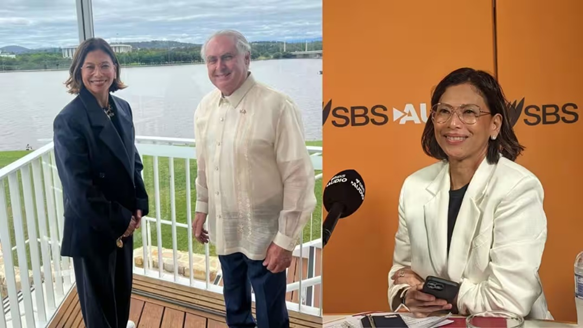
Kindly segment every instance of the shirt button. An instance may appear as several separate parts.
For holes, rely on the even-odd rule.
[[[219,195],[219,192],[216,192],[216,195]]]
[[[217,167],[216,165],[215,170],[218,171],[219,169],[218,165]]]
[[[218,142],[217,145],[220,146],[221,146],[221,142]]]
[[[224,120],[224,118],[220,118],[220,121],[223,122]]]

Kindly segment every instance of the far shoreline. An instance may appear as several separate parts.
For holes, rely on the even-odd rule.
[[[180,63],[158,64],[149,64],[141,65],[137,64],[129,65],[122,65],[121,68],[131,68],[154,67],[181,66],[196,65],[204,65],[204,62],[191,62],[189,63]],[[0,71],[0,74],[5,73],[43,72],[68,71],[69,67],[64,68],[41,69],[21,70],[8,70]],[[311,57],[302,57],[300,58],[265,58],[252,60],[252,62],[263,61],[279,60],[300,59],[322,59],[322,57],[317,58]]]
[[[22,152],[21,156],[23,156],[27,153],[33,152],[38,149],[27,150],[25,149],[16,149],[8,150],[10,149],[6,149],[4,150],[0,150],[0,159],[2,159],[3,155],[7,155],[10,153]],[[322,140],[305,140],[306,147],[307,146],[313,146],[322,147]]]

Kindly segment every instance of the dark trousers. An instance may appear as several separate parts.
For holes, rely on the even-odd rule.
[[[289,328],[289,318],[285,300],[286,292],[286,271],[274,274],[267,270],[263,265],[263,261],[257,261],[251,260],[241,253],[237,253],[225,256],[219,256],[223,274],[223,290],[227,315],[226,317],[227,325],[231,328],[249,327],[268,328]],[[257,323],[256,325],[252,315],[251,285],[255,294]]]
[[[124,240],[124,248],[119,248],[108,254],[95,253],[85,257],[73,257],[77,289],[84,322],[87,328],[126,328],[129,317],[133,274],[132,258],[133,252],[133,235]]]

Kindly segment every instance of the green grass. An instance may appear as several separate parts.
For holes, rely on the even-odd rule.
[[[15,230],[12,209],[12,203],[10,195],[8,178],[0,181],[3,184],[5,193],[7,206],[6,211],[8,215],[8,224],[12,248],[16,246]],[[30,151],[0,151],[0,169],[32,152]],[[17,173],[19,189],[22,224],[24,235],[24,240],[28,239],[28,227],[25,209],[24,193],[21,174]],[[28,266],[28,270],[32,270],[32,266],[30,256],[30,243],[27,243],[25,247]],[[13,250],[12,255],[15,267],[19,267],[19,263],[16,250]],[[47,230],[47,235],[50,236],[50,228],[47,215],[47,220],[46,224]],[[37,212],[35,200],[33,198],[33,206],[35,213],[32,214],[36,216]],[[40,235],[39,230],[38,221],[37,219],[36,224],[37,237]],[[41,166],[41,179],[43,183],[42,187],[44,192],[44,183],[42,170]],[[45,213],[48,213],[47,209],[45,201]],[[31,176],[31,191],[32,187],[32,173]]]
[[[185,159],[173,159],[174,168],[175,212],[176,222],[187,224],[186,163]],[[160,204],[161,219],[172,221],[171,208],[170,159],[160,157],[158,161]],[[318,202],[314,214],[312,222],[307,224],[303,232],[304,242],[319,238],[321,233],[322,180],[316,182],[315,194]],[[154,182],[154,161],[152,156],[143,156],[144,166],[143,174],[150,200],[150,212],[148,216],[152,218],[157,218]],[[189,164],[190,178],[190,198],[192,206],[191,211],[193,221],[194,217],[196,198],[195,182],[196,176],[196,160],[191,160]],[[0,168],[30,153],[26,151],[5,151],[0,153]],[[184,251],[188,251],[188,236],[186,228],[176,227],[177,249]],[[161,229],[162,247],[172,249],[172,226],[163,224]],[[12,246],[15,245],[14,233],[8,187],[6,182],[9,224],[11,232]],[[157,230],[155,222],[150,222],[152,246],[157,246]],[[142,247],[142,230],[135,232],[135,248]],[[204,247],[193,239],[193,253],[204,253]],[[28,238],[24,209],[24,203],[21,186],[21,205],[23,209],[23,224],[25,231],[25,238]],[[322,146],[322,141],[310,141],[305,144],[312,146]],[[210,245],[210,255],[215,255],[214,246]],[[140,229],[146,229],[145,221]],[[320,174],[322,171],[315,171],[315,175]],[[27,244],[27,253],[29,249]],[[19,182],[21,178],[19,174]]]
[[[0,153],[0,168],[2,168],[24,156],[31,152],[29,151],[3,151],[1,152]]]
[[[307,141],[306,144],[308,146],[317,146],[322,147],[322,141]]]

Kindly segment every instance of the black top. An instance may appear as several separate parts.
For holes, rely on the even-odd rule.
[[[469,183],[460,189],[456,190],[450,190],[449,193],[448,221],[447,249],[447,253],[449,254],[450,245],[453,232],[454,228],[461,205],[466,191]]]

